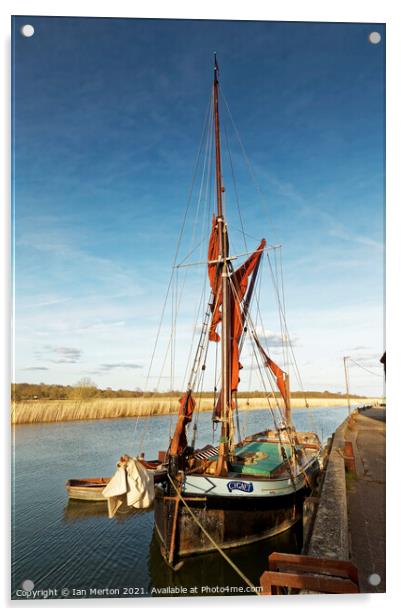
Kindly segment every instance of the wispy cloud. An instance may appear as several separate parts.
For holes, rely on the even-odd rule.
[[[35,367],[30,367],[24,368],[21,370],[28,371],[47,371],[48,369],[47,367],[39,366],[33,366]]]
[[[68,297],[67,298],[63,298],[45,299],[31,305],[31,307],[37,307],[35,308],[41,307],[45,307],[58,304],[64,303],[70,300],[72,298]]]
[[[327,214],[322,213],[321,215],[330,223],[328,230],[328,234],[333,237],[350,242],[364,245],[375,249],[382,250],[384,247],[383,243],[376,240],[368,236],[360,234],[348,229],[337,221],[333,219],[333,217]]]
[[[103,371],[107,371],[115,369],[139,369],[143,368],[143,365],[129,362],[121,362],[119,363],[105,363],[100,365],[100,367]]]
[[[288,199],[303,210],[298,209],[303,213],[309,213],[312,207],[308,205],[308,200],[290,181],[282,179],[270,171],[260,171],[266,176],[270,185],[275,193]]]
[[[76,330],[77,331],[101,330],[107,330],[110,328],[121,327],[125,326],[126,322],[122,320],[120,321],[115,321],[105,322],[101,321],[86,325]]]
[[[237,187],[231,185],[229,159],[224,157],[228,221],[235,222],[238,196],[247,234],[266,235],[270,243],[283,244],[287,316],[300,341],[302,360],[312,362],[306,377],[324,389],[343,379],[341,354],[359,357],[381,347],[381,253],[382,155],[383,114],[379,102],[382,91],[383,63],[362,51],[367,25],[294,24],[175,22],[162,23],[80,20],[79,28],[89,36],[77,37],[63,19],[51,24],[55,35],[26,55],[22,38],[16,38],[16,65],[25,82],[17,84],[16,180],[15,185],[16,292],[15,365],[33,378],[70,383],[93,373],[101,386],[143,386],[145,376],[140,368],[151,359],[153,337],[158,325],[177,236],[211,85],[208,55],[219,35],[222,60],[222,84],[253,169],[251,183],[236,137],[227,123]],[[175,375],[185,372],[193,324],[187,325],[196,307],[194,277],[189,275],[178,320]],[[181,251],[186,255],[203,236],[200,222],[209,205],[207,191],[198,190],[199,177],[207,171],[201,155]],[[263,321],[274,330],[258,333],[274,358],[287,349],[272,305],[271,283],[262,281]],[[154,362],[162,366],[168,341],[169,307]],[[39,69],[41,54],[55,50],[57,55],[44,75]],[[82,58],[79,68],[68,62],[72,51]],[[239,89],[238,74],[246,77],[247,88]],[[232,250],[242,238],[239,230],[231,242]],[[176,51],[168,46],[172,37],[179,42]],[[180,53],[192,41],[192,53]],[[367,343],[372,348],[350,349]],[[262,201],[259,186],[268,196]],[[195,235],[188,232],[194,222]],[[214,370],[206,371],[206,382]],[[117,51],[109,54],[111,43]]]
[[[42,358],[46,356],[49,361],[56,364],[75,364],[81,359],[82,353],[80,349],[72,347],[59,346],[45,345],[42,350],[36,352],[36,356]]]
[[[352,227],[348,228],[336,217],[322,207],[317,207],[312,204],[311,199],[300,190],[296,188],[292,182],[282,178],[270,171],[259,168],[259,173],[262,177],[266,177],[271,187],[275,193],[287,199],[289,205],[297,208],[298,214],[309,218],[312,220],[320,220],[323,224],[323,229],[329,236],[349,242],[366,246],[379,250],[384,250],[384,243],[364,234],[356,232]],[[324,194],[320,200],[326,197]]]
[[[276,332],[268,330],[262,331],[262,328],[256,327],[258,337],[262,344],[268,347],[273,348],[280,348],[292,346],[297,346],[298,338],[291,334],[287,336],[282,335],[280,332]]]

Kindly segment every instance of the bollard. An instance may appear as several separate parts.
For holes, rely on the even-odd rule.
[[[345,466],[347,470],[355,474],[356,472],[355,458],[353,449],[353,445],[351,441],[345,441],[344,448],[344,456]]]

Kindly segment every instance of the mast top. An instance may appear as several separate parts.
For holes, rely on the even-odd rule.
[[[218,83],[219,69],[218,63],[217,60],[217,55],[215,51],[214,54],[214,80],[217,84]]]

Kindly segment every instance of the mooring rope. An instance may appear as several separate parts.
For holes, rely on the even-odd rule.
[[[232,560],[228,557],[203,526],[195,516],[177,488],[173,480],[169,474],[166,474],[177,495],[196,523],[215,548],[234,570],[253,591],[257,596],[262,594],[257,590],[255,586],[245,575]]]

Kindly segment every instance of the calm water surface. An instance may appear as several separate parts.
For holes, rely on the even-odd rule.
[[[73,589],[85,589],[89,598],[89,589],[117,589],[115,596],[155,596],[155,590],[170,586],[199,587],[219,587],[245,585],[218,553],[188,558],[181,570],[175,573],[166,566],[160,554],[158,543],[153,531],[153,511],[119,513],[110,521],[107,516],[107,506],[103,503],[68,502],[64,486],[68,478],[111,476],[121,455],[125,453],[136,455],[143,450],[148,458],[157,457],[158,450],[166,449],[172,419],[165,416],[146,419],[126,419],[15,426],[14,434],[13,536],[12,541],[12,593],[14,598],[25,580],[33,580],[36,589],[47,589],[68,589],[70,599],[86,595],[73,595]],[[273,539],[227,552],[232,559],[256,586],[266,566],[268,554],[273,551],[295,552],[301,548],[301,533],[299,527]],[[303,409],[293,411],[294,422],[298,430],[315,430],[323,443],[347,415],[347,407]],[[252,434],[267,424],[267,411],[256,411],[240,413],[240,424],[243,434]],[[213,443],[210,414],[200,414],[197,444]],[[215,594],[205,589],[202,594]]]

